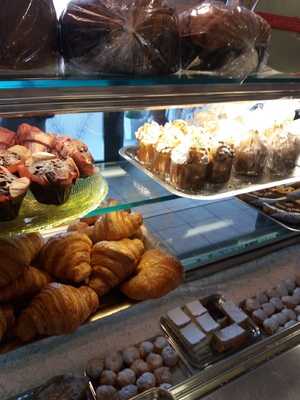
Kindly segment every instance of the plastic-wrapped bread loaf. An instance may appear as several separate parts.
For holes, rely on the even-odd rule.
[[[223,3],[219,1],[210,1],[208,0],[194,7],[188,7],[180,12],[179,17],[179,25],[181,40],[181,59],[183,69],[193,69],[205,71],[212,71],[219,74],[242,79],[246,78],[251,73],[257,71],[260,67],[266,63],[271,35],[271,29],[267,22],[262,18],[246,8],[238,6],[227,6]]]
[[[146,75],[153,74],[168,74],[177,71],[179,64],[179,38],[175,11],[163,0],[122,0],[118,2],[109,0],[73,0],[68,5],[61,18],[61,45],[66,63],[72,68],[82,73],[113,73]]]
[[[9,0],[1,0],[0,26],[0,71],[15,73],[15,71],[32,70],[38,69],[40,74],[42,68],[47,68],[44,72],[52,74],[57,73],[56,69],[58,62],[58,24],[55,9],[52,0],[14,0],[13,2]]]

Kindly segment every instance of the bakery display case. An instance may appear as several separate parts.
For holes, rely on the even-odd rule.
[[[182,3],[175,1],[145,0],[117,3],[104,0],[67,0],[62,13],[52,1],[17,0],[18,6],[10,13],[0,15],[0,145],[0,395],[3,400],[31,400],[56,398],[70,400],[172,399],[176,400],[226,398],[231,387],[240,388],[261,383],[258,371],[275,368],[282,374],[280,360],[296,365],[295,359],[300,340],[300,302],[298,204],[300,173],[300,80],[297,74],[283,74],[266,67],[272,28],[255,11],[258,2],[211,1]],[[267,388],[262,394],[262,398],[271,398]]]

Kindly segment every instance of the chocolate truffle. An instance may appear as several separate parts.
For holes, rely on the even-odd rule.
[[[104,361],[105,367],[105,369],[110,370],[117,372],[120,371],[123,365],[123,359],[121,354],[119,353],[114,353],[114,354],[106,356]]]
[[[118,373],[117,378],[117,382],[118,386],[122,388],[122,387],[127,386],[136,382],[136,375],[134,371],[132,369],[126,368]]]
[[[101,385],[103,386],[99,386],[96,390],[96,399],[99,400],[113,400],[117,392],[117,391],[113,386],[107,385]]]
[[[160,354],[164,348],[168,345],[168,341],[162,336],[160,336],[156,338],[154,342],[154,352]]]
[[[167,367],[161,367],[155,370],[154,371],[154,375],[156,379],[156,384],[169,383],[169,385],[172,381],[172,375],[169,368]]]
[[[144,391],[152,388],[156,386],[156,380],[155,375],[149,372],[147,372],[145,373],[139,377],[136,383],[139,392],[143,392]]]
[[[126,365],[130,366],[135,360],[140,358],[140,354],[138,349],[135,347],[130,347],[126,349],[125,349],[122,354],[123,355],[123,359]]]
[[[166,346],[163,350],[161,356],[162,354],[163,361],[166,366],[171,367],[175,367],[178,362],[178,356],[175,351],[171,346]]]
[[[274,312],[275,314],[275,308],[273,304],[271,303],[264,303],[261,307],[264,312],[265,312],[268,317],[272,315]]]
[[[142,358],[146,358],[148,354],[152,353],[154,349],[154,347],[153,343],[149,341],[144,341],[146,342],[142,342],[139,347],[140,355]]]
[[[274,297],[270,299],[270,303],[274,306],[276,311],[281,311],[284,307],[282,302],[280,298],[276,297]]]
[[[100,380],[100,384],[103,385],[109,385],[114,386],[116,382],[117,375],[114,371],[110,370],[104,370],[101,375]]]
[[[256,310],[252,313],[252,317],[255,323],[262,324],[264,320],[268,317],[264,310],[260,309],[257,310]]]
[[[89,377],[94,380],[99,379],[104,368],[104,360],[102,359],[95,358],[90,360],[89,360],[88,364],[87,362],[86,372]]]
[[[139,360],[135,360],[133,364],[132,364],[130,368],[134,371],[137,377],[138,377],[141,375],[146,372],[150,372],[150,368],[149,366],[144,360],[138,359]]]
[[[130,384],[130,385],[123,387],[118,393],[118,400],[128,400],[137,395],[138,393],[138,389],[136,385]]]
[[[257,298],[249,298],[251,299],[246,299],[245,304],[245,308],[247,312],[252,312],[260,308],[260,304]]]
[[[150,369],[150,370],[154,370],[162,366],[163,364],[163,360],[161,356],[157,354],[153,353],[151,353],[147,356],[146,361],[147,363]]]

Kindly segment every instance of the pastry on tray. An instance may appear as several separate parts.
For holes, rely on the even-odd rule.
[[[88,236],[79,232],[68,232],[53,237],[49,239],[41,251],[39,258],[39,263],[40,267],[56,278],[73,282],[81,282],[86,280],[89,276],[91,272],[90,258],[92,246],[92,243]]]
[[[162,127],[154,121],[150,123],[146,123],[138,129],[135,135],[138,142],[137,157],[140,162],[148,169],[152,169],[153,162],[156,150],[155,149],[162,134]]]
[[[121,289],[124,294],[130,298],[136,300],[143,300],[161,297],[179,286],[183,279],[183,268],[179,260],[162,250],[158,249],[154,249],[146,251],[137,267],[135,275],[127,281],[121,285]]]
[[[52,283],[41,290],[39,294],[35,296],[30,304],[21,314],[17,321],[16,332],[17,337],[26,342],[31,340],[38,336],[43,336],[67,334],[72,332],[88,319],[91,314],[96,311],[99,306],[98,296],[91,288],[84,286],[77,288],[67,285],[56,283]]]
[[[92,273],[89,282],[89,286],[95,290],[99,296],[101,296],[109,292],[112,288],[117,286],[132,275],[136,269],[138,263],[144,252],[144,245],[142,241],[138,239],[124,239],[119,241],[103,241],[94,245],[91,255],[91,259]]]
[[[26,177],[19,178],[9,172],[9,170],[4,167],[0,166],[0,221],[8,221],[13,219],[17,217],[24,198],[28,190],[30,184],[30,180]]]
[[[0,288],[5,287],[13,282],[20,277],[25,272],[26,268],[30,266],[32,262],[37,256],[43,245],[43,239],[39,233],[28,233],[30,234],[18,235],[11,239],[3,238],[0,239]]]
[[[54,155],[49,153],[35,153],[33,156],[33,164],[19,168],[19,174],[23,177],[29,178],[31,182],[30,187],[31,190],[36,199],[41,203],[48,204],[60,205],[66,202],[70,195],[73,186],[79,177],[79,172],[72,158],[68,158],[64,160],[58,158]]]

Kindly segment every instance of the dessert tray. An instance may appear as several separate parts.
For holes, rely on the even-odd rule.
[[[218,184],[207,184],[198,192],[187,191],[179,190],[169,183],[163,180],[157,175],[145,168],[145,166],[140,163],[136,155],[137,147],[135,146],[127,146],[120,149],[119,153],[122,157],[144,173],[158,183],[168,191],[178,196],[198,200],[219,200],[252,192],[270,188],[281,185],[288,185],[299,181],[300,177],[300,166],[296,166],[292,173],[287,177],[275,180],[271,177],[267,175],[264,175],[260,177],[243,177],[232,174],[230,180],[225,184],[220,185]]]
[[[67,224],[83,216],[92,211],[99,206],[106,197],[108,193],[108,184],[101,174],[98,168],[95,174],[83,179],[79,179],[73,187],[68,201],[61,205],[50,205],[39,203],[34,197],[31,192],[28,192],[23,202],[18,216],[13,220],[5,222],[0,222],[0,236],[6,236],[37,231],[54,228],[60,225]]]
[[[294,184],[281,186],[268,190],[263,190],[256,192],[245,194],[238,196],[240,200],[257,209],[264,215],[278,224],[291,231],[296,232],[300,232],[300,209],[299,205],[300,195],[300,184]]]

